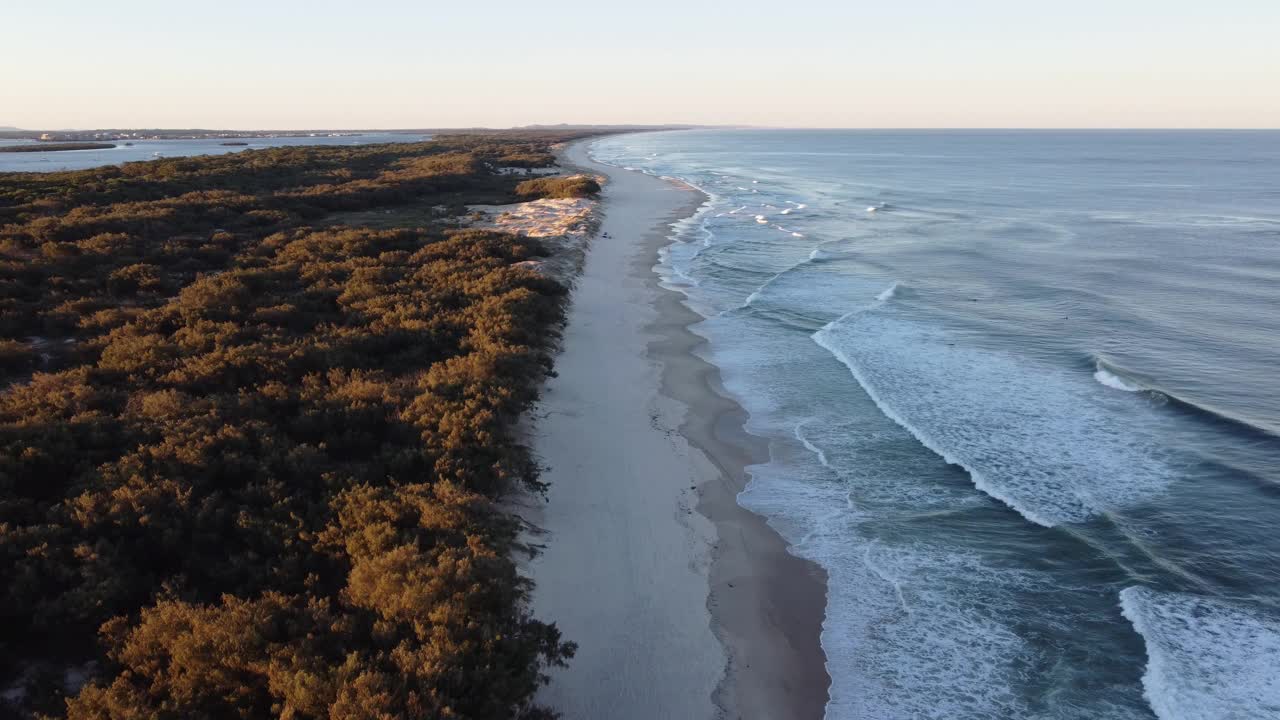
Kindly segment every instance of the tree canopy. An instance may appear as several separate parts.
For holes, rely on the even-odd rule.
[[[555,195],[562,186],[531,187],[497,171],[514,158],[528,168],[551,165],[550,136],[451,136],[429,143],[338,148],[282,148],[200,158],[169,159],[66,173],[0,175],[0,370],[8,387],[0,396],[0,672],[10,701],[0,701],[0,717],[40,714],[86,720],[137,718],[550,718],[531,701],[548,668],[567,661],[574,647],[525,609],[530,586],[511,560],[518,525],[494,501],[515,484],[539,489],[537,464],[512,430],[549,372],[567,289],[519,264],[544,252],[532,240],[459,226],[448,209]],[[342,222],[345,213],[413,205],[442,208],[440,220],[417,227],[378,228]],[[82,688],[66,681],[68,669],[89,675]]]

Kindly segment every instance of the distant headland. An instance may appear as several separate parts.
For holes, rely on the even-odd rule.
[[[45,142],[97,142],[155,140],[213,140],[242,141],[261,138],[304,137],[357,137],[369,134],[431,135],[488,133],[495,132],[494,128],[433,128],[266,130],[170,129],[157,128],[143,129],[83,129],[41,130],[25,129],[0,126],[0,139],[27,139]],[[708,126],[676,125],[609,125],[563,124],[559,125],[531,125],[497,131],[511,134],[521,133],[596,131],[608,132],[683,129]]]
[[[117,145],[108,143],[93,143],[89,142],[75,143],[44,143],[7,146],[0,146],[0,152],[7,153],[41,152],[60,151],[85,150],[114,149]]]

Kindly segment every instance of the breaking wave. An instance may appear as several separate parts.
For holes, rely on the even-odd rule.
[[[1280,717],[1280,618],[1257,607],[1187,594],[1156,591],[1140,587],[1128,587],[1119,594],[1123,614],[1146,641],[1148,661],[1143,679],[1144,695],[1160,720],[1248,720]]]
[[[1099,383],[1107,387],[1128,392],[1137,392],[1142,390],[1142,387],[1128,382],[1119,376],[1111,372],[1103,366],[1099,364],[1093,376]]]
[[[934,328],[897,318],[882,306],[852,313],[824,326],[812,338],[841,361],[882,411],[942,458],[967,470],[977,488],[1009,506],[1031,521],[1046,526],[1083,521],[1097,514],[1134,504],[1162,490],[1175,476],[1164,460],[1165,451],[1134,427],[1151,428],[1158,420],[1150,412],[1139,418],[1125,414],[1143,412],[1143,406],[1119,409],[1108,404],[1102,389],[1068,372],[1039,367],[998,352],[962,347]]]

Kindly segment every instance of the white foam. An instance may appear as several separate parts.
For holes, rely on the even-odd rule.
[[[766,224],[769,222],[764,215],[756,215],[755,218],[756,222],[762,224]]]
[[[790,234],[794,237],[801,238],[805,237],[804,235],[798,232],[793,232]]]
[[[1148,664],[1143,678],[1144,694],[1156,715],[1163,720],[1257,720],[1280,717],[1280,616],[1242,604],[1186,594],[1154,591],[1143,587],[1130,587],[1119,593],[1122,612],[1146,641]]]
[[[1162,490],[1174,478],[1160,446],[1143,433],[1161,423],[1144,405],[1109,406],[1105,390],[1066,371],[1038,366],[1002,353],[962,347],[934,328],[896,317],[891,304],[844,316],[815,333],[813,339],[843,362],[883,412],[948,462],[965,468],[977,488],[1006,504],[1031,521],[1046,526],[1083,521],[1096,514],[1138,503]]]
[[[790,439],[794,454],[771,441],[771,463],[749,467],[751,479],[738,501],[764,516],[793,546],[793,552],[819,563],[829,573],[822,642],[832,680],[825,716],[831,720],[977,720],[1032,717],[1022,697],[1011,688],[1036,651],[1015,632],[1008,619],[1025,616],[1017,591],[1036,580],[1011,568],[990,566],[974,555],[958,553],[950,544],[932,547],[922,543],[888,544],[867,535],[867,522],[882,516],[862,514],[850,495],[855,486],[859,497],[876,496],[910,512],[949,511],[965,506],[962,498],[989,502],[963,486],[937,487],[925,468],[941,465],[926,453],[914,453],[921,463],[889,469],[875,452],[853,457],[864,438],[887,431],[903,443],[911,441],[864,400],[866,418],[832,428],[848,409],[821,396],[797,403],[796,389],[827,381],[846,385],[827,397],[847,392],[849,383],[842,368],[830,368],[819,347],[796,346],[794,334],[743,332],[748,315],[712,319],[698,328],[708,335],[727,390],[742,401],[750,414],[748,431],[777,440]]]
[[[829,468],[833,467],[829,461],[825,452],[807,439],[803,432],[804,425],[811,421],[807,419],[795,425],[794,434],[797,440],[801,442],[803,446],[815,455],[823,466]]]
[[[1144,389],[1139,386],[1130,383],[1118,376],[1110,372],[1099,363],[1093,377],[1101,384],[1107,387],[1128,392],[1138,392]]]
[[[828,490],[808,477],[795,482],[796,468],[778,467],[752,483],[743,504],[774,519],[782,512],[794,516],[799,508],[809,520],[809,531],[797,541],[794,552],[819,562],[828,572],[828,594],[822,641],[832,679],[826,717],[832,720],[900,720],[904,718],[951,720],[1031,717],[1028,706],[1010,687],[1020,665],[1025,665],[1034,651],[1004,620],[1019,615],[1015,589],[1031,579],[1005,569],[990,568],[976,558],[921,544],[894,547],[866,537],[858,530],[859,514],[838,491]]]
[[[886,289],[878,295],[876,299],[882,303],[887,301],[893,297],[899,285],[899,283],[895,281]]]
[[[1031,699],[1023,692],[1029,682],[1040,691],[1042,676],[1027,678],[1044,652],[1039,640],[1025,642],[1017,618],[1035,617],[1058,625],[1062,607],[1050,600],[1064,589],[1050,580],[966,553],[948,542],[927,543],[930,534],[884,535],[878,525],[886,510],[914,518],[991,505],[991,501],[963,483],[947,482],[954,473],[926,452],[851,383],[847,368],[831,361],[826,351],[788,334],[757,330],[771,321],[771,313],[700,313],[711,318],[694,330],[710,340],[705,352],[720,366],[725,387],[749,411],[748,430],[770,438],[771,463],[750,468],[751,481],[738,500],[762,515],[792,543],[794,553],[817,561],[829,574],[822,640],[832,681],[826,717],[835,720],[1043,718],[1048,714],[1044,695]],[[885,277],[844,274],[840,263],[797,264],[798,271],[781,271],[747,299],[826,323],[836,308],[885,306],[901,313]],[[1149,718],[1135,683],[1125,683],[1125,707],[1114,706],[1111,696],[1093,700],[1092,689],[1062,688],[1069,700],[1053,704],[1054,717],[1122,719]],[[706,280],[707,287],[685,294],[721,309],[721,295],[736,306],[741,291],[720,286],[720,277],[689,266],[693,243],[675,243],[662,260],[674,271],[677,265]],[[863,248],[819,243],[808,255],[811,260],[856,256]],[[1132,402],[1134,398],[1098,387],[1082,373],[1074,373],[1079,382],[1117,402]],[[745,236],[740,225],[714,239],[715,246],[728,246]],[[805,243],[776,242],[770,245],[802,257]],[[747,180],[726,175],[725,186]],[[787,200],[786,205],[800,211],[805,205]]]
[[[749,314],[731,314],[699,324],[696,331],[710,340],[711,359],[721,368],[725,388],[750,412],[747,431],[769,438],[771,462],[749,468],[751,479],[738,501],[763,516],[792,544],[792,552],[821,564],[828,576],[822,643],[832,681],[825,717],[831,720],[978,720],[1037,717],[1021,690],[1040,650],[1020,637],[1016,621],[1043,607],[1046,593],[1060,591],[1037,573],[989,563],[946,542],[933,544],[880,535],[880,519],[893,524],[895,511],[909,516],[991,505],[989,500],[962,483],[937,483],[941,461],[913,447],[913,441],[863,397],[852,397],[853,408],[840,398],[858,393],[843,367],[837,365],[816,345],[797,344],[794,333],[756,332],[762,322]],[[1134,716],[1074,697],[1078,711],[1073,717],[1136,720]],[[791,279],[813,289],[813,278],[807,273],[787,273],[770,290],[795,308]],[[862,303],[871,303],[888,283],[860,283]],[[808,290],[828,304],[857,300],[835,300],[824,290]],[[1131,699],[1141,704],[1136,686]],[[842,287],[852,279],[841,275]]]

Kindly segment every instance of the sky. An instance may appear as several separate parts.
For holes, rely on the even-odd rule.
[[[116,127],[192,127],[239,129],[501,127],[540,123],[658,124],[673,123],[817,127],[1163,127],[1280,128],[1280,0],[1069,0],[782,0],[602,2],[598,0],[362,0],[268,0],[203,3],[148,0],[13,0],[0,7],[0,125],[37,129]]]

